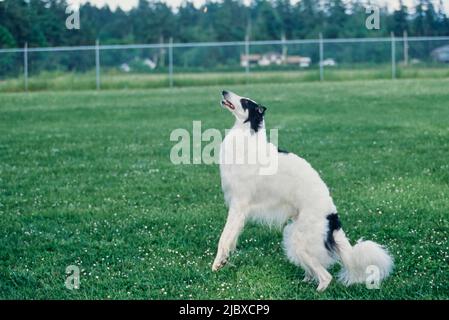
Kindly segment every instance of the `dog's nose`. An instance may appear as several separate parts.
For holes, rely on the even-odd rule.
[[[223,90],[222,93],[223,96],[225,96],[229,94],[229,92],[225,90]]]

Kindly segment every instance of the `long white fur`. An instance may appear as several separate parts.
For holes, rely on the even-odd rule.
[[[342,230],[334,231],[337,252],[333,254],[326,249],[324,243],[329,228],[327,216],[337,211],[326,185],[317,173],[307,161],[292,153],[278,155],[277,148],[267,141],[264,123],[257,133],[251,130],[249,122],[244,122],[248,117],[248,111],[243,108],[240,102],[242,97],[230,92],[225,98],[236,108],[234,110],[223,104],[236,118],[234,126],[227,135],[222,143],[220,157],[221,161],[220,168],[221,179],[225,200],[229,208],[227,221],[221,236],[212,269],[216,271],[226,263],[230,253],[235,249],[238,237],[248,219],[282,226],[289,221],[283,232],[283,245],[288,259],[305,270],[306,275],[305,280],[318,280],[318,291],[325,290],[333,278],[327,270],[334,262],[339,261],[343,266],[339,279],[346,285],[365,282],[367,275],[367,268],[374,264],[379,270],[380,281],[388,276],[393,268],[393,262],[387,251],[379,245],[371,241],[361,241],[352,247]],[[260,175],[260,164],[249,164],[223,163],[228,153],[233,149],[234,157],[245,157],[248,150],[256,141],[264,143],[266,147],[277,154],[278,170],[274,175]],[[249,143],[236,148],[236,137],[242,138],[242,134]]]

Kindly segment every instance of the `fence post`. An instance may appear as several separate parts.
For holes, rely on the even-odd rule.
[[[320,69],[320,81],[324,81],[324,63],[323,65],[324,57],[324,51],[323,36],[321,32],[319,35],[319,47],[320,63],[319,61]]]
[[[173,86],[173,39],[174,38],[170,37],[169,44],[169,85],[171,89]]]
[[[250,71],[250,65],[249,52],[250,54],[249,45],[249,35],[246,35],[245,38],[245,52],[246,60],[245,71],[246,75],[249,75]]]
[[[96,89],[99,90],[101,89],[100,69],[100,54],[99,41],[97,38],[96,43],[95,49],[96,55]]]
[[[396,48],[394,32],[391,32],[391,54],[392,72],[392,79],[396,79]]]
[[[408,54],[409,50],[408,39],[408,34],[406,30],[404,30],[403,35],[404,44],[403,42],[404,50],[404,65],[407,66],[408,66],[409,55]]]
[[[28,44],[29,43],[25,42],[24,49],[24,82],[25,90],[27,93],[28,89]]]
[[[285,33],[282,33],[281,42],[282,40],[282,64],[287,64],[288,46],[287,48],[286,42],[286,38]]]

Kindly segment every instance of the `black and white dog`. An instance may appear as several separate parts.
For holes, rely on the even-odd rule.
[[[333,263],[338,261],[343,265],[339,278],[345,285],[366,282],[368,268],[375,268],[379,282],[388,276],[393,268],[393,262],[388,252],[377,243],[370,241],[360,241],[352,247],[341,227],[336,208],[325,183],[307,161],[292,153],[278,151],[277,147],[267,141],[264,122],[264,115],[266,108],[251,100],[223,90],[221,105],[235,116],[235,126],[229,131],[222,143],[220,150],[220,173],[225,200],[229,208],[227,220],[219,241],[217,254],[211,270],[216,271],[225,265],[231,252],[235,249],[238,237],[248,219],[282,225],[289,221],[283,232],[283,245],[288,259],[305,270],[305,281],[318,280],[317,291],[324,291],[333,279],[327,270]],[[277,171],[272,174],[260,174],[260,164],[222,162],[230,152],[237,153],[237,158],[252,148],[258,142],[257,148],[264,144],[269,153],[276,152],[277,162]],[[245,141],[243,145],[236,145],[237,141]],[[243,137],[247,139],[235,139]]]

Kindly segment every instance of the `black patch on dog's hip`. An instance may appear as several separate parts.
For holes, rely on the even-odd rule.
[[[289,153],[289,151],[278,148],[278,153],[282,153],[287,154]]]
[[[337,213],[333,213],[331,214],[330,214],[326,217],[328,221],[328,229],[327,236],[324,242],[324,244],[327,250],[334,253],[336,244],[335,241],[333,234],[334,231],[341,229],[341,223],[340,221]]]

